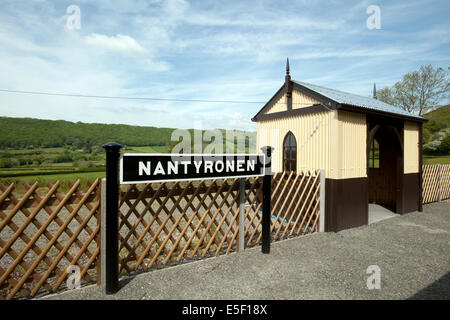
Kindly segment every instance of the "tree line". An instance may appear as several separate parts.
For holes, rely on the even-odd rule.
[[[110,141],[115,141],[125,145],[136,146],[162,146],[169,145],[171,134],[174,129],[170,128],[143,127],[119,124],[77,123],[61,120],[46,120],[27,118],[18,118],[0,117],[0,149],[13,148],[17,149],[22,148],[53,147],[72,146],[76,148],[89,148],[93,146],[98,146]]]

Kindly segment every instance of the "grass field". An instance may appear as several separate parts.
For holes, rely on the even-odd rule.
[[[428,155],[424,155],[423,158],[423,164],[450,164],[450,155],[432,156]]]
[[[71,173],[65,174],[43,175],[39,175],[39,174],[31,176],[7,177],[0,178],[0,183],[6,186],[12,183],[15,183],[17,191],[21,192],[25,192],[24,181],[31,185],[38,181],[39,186],[45,188],[49,182],[53,184],[59,181],[61,186],[59,189],[61,191],[65,191],[69,190],[68,181],[74,182],[79,179],[83,190],[87,190],[88,181],[94,182],[96,178],[105,178],[105,172],[86,172],[82,173]]]
[[[0,180],[3,184],[16,183],[18,187],[23,186],[23,182],[33,183],[37,181],[41,185],[45,185],[49,182],[54,183],[59,180],[62,184],[66,184],[69,180],[73,182],[80,179],[82,184],[86,184],[88,180],[92,181],[96,179],[105,177],[105,170],[104,166],[105,154],[102,148],[96,148],[93,152],[89,153],[83,150],[77,150],[62,147],[58,148],[13,149],[0,150],[0,158],[10,160],[12,164],[10,167],[0,168]],[[139,146],[137,147],[124,147],[121,152],[134,153],[168,153],[168,146]],[[58,161],[53,160],[64,155],[69,155],[68,160]]]
[[[166,146],[145,146],[143,147],[128,147],[123,149],[123,152],[132,153],[134,152],[139,153],[168,153],[169,151],[168,147]]]

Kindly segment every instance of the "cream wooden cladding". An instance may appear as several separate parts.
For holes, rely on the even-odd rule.
[[[287,111],[287,105],[286,98],[286,94],[284,94],[281,98],[277,100],[277,102],[265,113],[268,114],[279,112]]]
[[[257,121],[257,143],[258,149],[264,145],[272,145],[275,149],[272,167],[275,172],[282,172],[282,146],[285,135],[291,130],[297,141],[297,171],[314,170],[321,167],[325,170],[327,178],[340,179],[367,177],[367,156],[366,152],[367,130],[366,115],[354,112],[330,110],[328,111],[269,120]],[[419,172],[419,133],[420,127],[417,123],[405,121],[404,128],[404,174]],[[293,109],[310,106],[319,102],[295,90],[293,90]],[[268,113],[286,111],[287,108],[285,94],[272,108]]]
[[[329,176],[329,166],[328,147],[329,143],[328,138],[328,128],[332,115],[331,111],[312,114],[257,122],[257,141],[258,149],[264,145],[270,145],[275,148],[272,160],[272,171],[277,172],[282,171],[282,146],[285,135],[290,131],[294,134],[297,142],[297,171],[314,170],[318,168],[324,168]]]
[[[297,142],[297,172],[321,168],[325,170],[327,178],[339,179],[361,177],[366,177],[366,124],[365,115],[334,110],[304,115],[257,122],[257,142],[258,148],[264,145],[270,145],[275,148],[273,155],[272,171],[277,172],[282,171],[282,146],[285,135],[290,131],[294,134]]]
[[[297,109],[306,107],[311,106],[315,104],[320,104],[320,102],[296,90],[293,90],[292,95],[292,107],[293,109]]]
[[[292,107],[293,109],[297,109],[311,106],[315,104],[320,104],[320,102],[296,90],[293,90],[292,95]],[[265,113],[268,114],[279,112],[287,111],[287,103],[286,94],[285,94]]]
[[[337,178],[348,178],[365,177],[367,172],[366,169],[367,162],[366,161],[366,119],[365,115],[351,112],[339,111],[338,114],[338,138],[339,152],[334,154],[338,159],[337,167],[338,169]]]
[[[404,127],[404,174],[411,173],[415,173],[419,172],[419,133],[420,127],[418,124],[411,122],[405,122]]]

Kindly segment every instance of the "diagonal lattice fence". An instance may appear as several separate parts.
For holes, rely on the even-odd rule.
[[[436,164],[432,165],[423,165],[422,180],[423,178],[422,189],[422,203],[428,203],[435,202],[450,198],[450,164]]]
[[[245,178],[244,226],[239,225],[240,204],[239,199],[240,185],[239,179],[193,181],[170,183],[153,183],[145,185],[130,185],[120,193],[119,224],[119,247],[120,271],[122,275],[134,271],[173,265],[206,257],[229,253],[236,251],[240,227],[244,228],[244,242],[247,247],[259,244],[262,236],[262,178]],[[319,212],[320,177],[318,171],[313,173],[277,173],[272,178],[272,214],[271,229],[273,241],[314,232],[318,230]]]
[[[139,189],[139,185],[131,185],[126,192],[121,192],[119,214],[119,240],[120,272],[130,272],[141,268],[145,270],[155,266],[176,264],[185,261],[230,251],[234,247],[237,234],[237,216],[239,212],[239,179],[230,179],[228,180],[194,181],[170,183],[156,183],[145,185],[143,189]]]
[[[188,181],[127,186],[119,195],[119,268],[121,275],[140,270],[144,271],[237,251],[240,243],[244,243],[244,248],[259,245],[262,235],[262,178],[246,178],[243,183],[244,197],[241,203],[241,183],[239,179]],[[63,192],[59,183],[51,184],[44,188],[36,183],[32,185],[24,183],[25,191],[19,192],[14,184],[6,186],[0,183],[0,297],[8,299],[34,296],[41,293],[54,292],[65,287],[69,276],[67,272],[69,266],[78,266],[83,284],[100,280],[100,245],[101,183],[98,178],[83,191],[79,181],[69,184],[69,191]],[[272,178],[272,208],[271,231],[273,241],[315,232],[319,228],[320,180],[319,171],[309,173],[277,173]]]
[[[7,186],[0,183],[0,256],[0,297],[8,299],[20,297],[32,297],[41,291],[54,292],[65,286],[68,278],[67,267],[72,266],[79,266],[80,276],[83,282],[95,281],[99,272],[100,210],[100,179],[88,184],[88,191],[82,192],[79,181],[69,184],[69,191],[59,193],[60,183],[49,184],[46,189],[36,183],[32,185],[24,183],[25,193],[18,196],[13,183]]]
[[[284,239],[290,237],[316,232],[319,226],[320,202],[320,171],[311,172],[297,174],[284,172],[276,174],[272,186],[272,223],[271,228],[273,241]]]

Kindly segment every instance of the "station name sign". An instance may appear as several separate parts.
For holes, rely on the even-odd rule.
[[[133,184],[138,183],[161,182],[176,180],[192,180],[249,177],[264,176],[265,156],[262,154],[159,154],[121,154],[120,161],[120,184]]]

